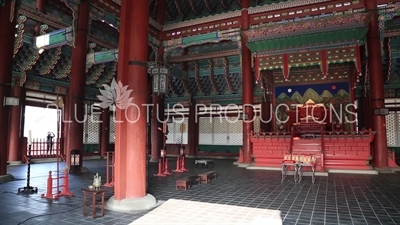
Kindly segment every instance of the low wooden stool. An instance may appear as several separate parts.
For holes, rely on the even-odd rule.
[[[182,178],[177,180],[176,181],[176,189],[179,190],[177,189],[181,189],[185,190],[190,189],[191,185],[191,180],[186,178]]]
[[[201,182],[201,180],[199,176],[197,175],[193,175],[195,176],[191,176],[187,179],[189,179],[192,185],[196,183],[196,184],[200,184]]]
[[[218,178],[217,177],[217,172],[215,171],[210,171],[208,172],[211,180],[214,179]]]
[[[100,217],[100,216],[96,216],[96,205],[100,205],[101,207],[101,216],[105,216],[104,215],[104,206],[105,200],[104,202],[105,194],[106,190],[102,189],[98,190],[92,189],[82,189],[83,193],[83,215],[86,216],[87,197],[90,196],[92,196],[92,200],[91,204],[92,210],[92,218]],[[99,196],[101,197],[101,201],[99,202],[96,201],[97,196]]]
[[[216,171],[210,171],[208,172],[207,172],[199,174],[200,179],[201,183],[209,183],[213,177],[214,178],[216,179]]]

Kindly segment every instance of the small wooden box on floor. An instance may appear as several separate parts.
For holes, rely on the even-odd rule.
[[[199,184],[200,182],[200,177],[198,176],[189,176],[191,177],[182,178],[177,180],[176,183],[176,189],[181,189],[186,190],[191,188],[192,184],[196,183]]]
[[[217,176],[217,172],[215,171],[210,171],[203,173],[199,174],[200,179],[201,183],[208,183],[214,178],[215,180]]]

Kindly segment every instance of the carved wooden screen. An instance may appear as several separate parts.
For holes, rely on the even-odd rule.
[[[387,145],[390,147],[395,147],[399,146],[399,126],[398,126],[400,122],[400,114],[399,114],[395,112],[391,112],[387,115],[386,116],[386,127],[387,141]]]
[[[115,119],[114,115],[110,115],[110,123],[109,127],[110,125],[109,132],[109,143],[115,143],[115,132],[116,128]]]
[[[199,118],[199,144],[206,145],[242,145],[242,121],[235,118],[228,118],[228,119],[217,117],[212,118]]]
[[[199,144],[202,145],[208,145],[213,144],[213,128],[212,117],[210,121],[210,118],[199,118],[198,123],[199,121]]]
[[[99,137],[100,119],[100,115],[98,114],[93,114],[89,115],[87,113],[84,117],[84,123],[83,121],[84,126],[83,143],[86,144],[98,144],[99,142]]]
[[[176,118],[172,123],[168,123],[168,132],[166,144],[188,144],[188,129],[190,129],[188,125],[188,118],[183,119],[181,118]],[[181,126],[184,126],[184,131],[182,134],[181,131]],[[183,124],[185,125],[180,125]],[[183,143],[182,141],[183,139]]]

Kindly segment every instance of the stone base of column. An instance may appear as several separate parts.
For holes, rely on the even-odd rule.
[[[106,209],[114,211],[123,212],[128,212],[144,210],[148,210],[153,208],[157,205],[157,201],[155,197],[151,194],[147,194],[145,197],[132,199],[115,200],[114,196],[113,196],[108,200],[106,205]]]
[[[395,173],[395,170],[393,170],[390,168],[373,168],[380,173]]]
[[[149,162],[152,163],[158,163],[159,159],[150,158]]]
[[[249,163],[237,163],[236,161],[236,164],[234,162],[234,165],[236,165],[239,167],[245,168],[250,166],[253,164]]]
[[[2,183],[12,181],[15,179],[13,175],[9,174],[5,174],[7,175],[0,175],[0,183]]]
[[[79,173],[87,173],[90,171],[85,167],[81,167]],[[68,170],[70,174],[74,174],[74,171],[71,169],[67,167],[64,168],[60,171],[63,171]]]
[[[21,161],[8,161],[7,164],[11,166],[16,165],[20,165],[24,163]]]

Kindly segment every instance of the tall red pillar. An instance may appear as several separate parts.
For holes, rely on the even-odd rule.
[[[156,199],[152,196],[146,193],[146,131],[147,109],[146,104],[147,100],[148,88],[147,82],[149,76],[147,72],[148,64],[148,41],[149,19],[149,0],[131,1],[133,0],[122,0],[121,6],[119,46],[118,73],[118,81],[132,91],[130,95],[133,99],[128,108],[124,109],[116,106],[116,129],[115,152],[115,165],[114,196],[110,198],[107,204],[108,208],[119,211],[138,209],[147,209],[156,205]]]
[[[369,25],[369,30],[367,35],[368,51],[368,63],[370,74],[371,108],[372,112],[376,109],[385,107],[384,98],[384,92],[382,68],[381,55],[381,47],[380,38],[377,9],[377,0],[367,0],[369,1],[364,1],[366,9],[368,12],[372,13],[371,19]],[[375,137],[373,143],[373,166],[379,168],[384,168],[388,167],[387,140],[386,132],[385,115],[372,115],[372,126],[374,131],[376,131]]]
[[[72,55],[70,79],[70,85],[68,91],[66,105],[67,103],[66,109],[70,113],[66,113],[70,122],[66,123],[67,127],[66,146],[64,150],[66,158],[67,167],[69,167],[71,159],[71,150],[78,150],[83,151],[83,132],[84,110],[84,96],[86,72],[85,73],[86,67],[87,43],[89,19],[90,4],[90,0],[82,0],[79,7],[78,27],[75,31],[75,46],[72,50]],[[82,163],[82,158],[80,160]]]
[[[247,105],[249,106],[245,107],[243,112],[247,115],[248,119],[243,121],[243,163],[248,164],[253,162],[252,155],[252,149],[250,140],[249,135],[253,130],[254,123],[253,125],[254,109],[249,105],[253,105],[253,79],[251,65],[251,52],[246,45],[247,43],[247,37],[243,36],[242,37],[241,41],[242,43],[242,102],[243,106]],[[241,3],[242,7],[241,20],[241,29],[244,31],[250,29],[250,18],[247,10],[250,6],[250,0],[242,0]]]
[[[67,141],[69,133],[69,128],[68,123],[70,123],[70,113],[68,101],[68,97],[67,96],[63,96],[63,101],[64,103],[62,111],[62,116],[61,120],[62,120],[61,126],[62,132],[62,136],[61,134],[62,139],[60,145],[61,143],[62,148],[60,152],[60,153],[62,156],[66,156],[68,147],[67,145]]]
[[[151,130],[152,134],[151,145],[151,155],[150,162],[158,162],[159,159],[161,154],[161,150],[163,147],[164,136],[163,131],[158,128],[163,128],[161,121],[164,121],[165,104],[165,100],[164,96],[155,94],[153,94],[152,97],[152,105],[153,103],[152,111]]]
[[[196,135],[197,135],[198,128],[197,124],[198,122],[196,118],[196,114],[195,109],[196,111],[196,105],[194,102],[194,100],[191,100],[191,104],[189,107],[188,130],[188,145],[189,143],[188,155],[193,156],[197,155],[196,149],[197,149]]]
[[[261,103],[261,112],[260,119],[261,117],[260,124],[260,131],[263,132],[271,132],[271,124],[273,120],[272,121],[271,114],[271,104],[269,101],[265,101]]]
[[[100,154],[101,156],[105,156],[107,151],[108,151],[109,142],[110,134],[110,119],[109,110],[108,108],[106,109],[102,109],[101,117],[102,119],[102,123],[101,123],[99,135],[100,139]]]
[[[38,11],[44,13],[45,11],[45,6],[46,0],[36,0],[36,6]],[[40,29],[41,23],[39,22],[38,21],[35,27],[35,36],[39,36],[40,34]]]
[[[23,132],[24,115],[23,114],[24,110],[22,109],[25,107],[24,103],[25,95],[23,87],[16,86],[11,89],[11,96],[19,98],[20,104],[19,106],[11,107],[9,130],[9,136],[8,157],[8,161],[14,162],[21,160],[20,155],[21,143]]]
[[[151,155],[150,162],[158,162],[161,154],[161,149],[163,148],[164,136],[163,132],[158,129],[158,128],[162,127],[162,123],[159,121],[164,121],[165,113],[165,99],[163,95],[152,94],[152,105],[153,103],[152,111],[151,130],[152,134],[151,143]],[[157,20],[162,26],[165,22],[166,10],[166,0],[157,0]],[[164,51],[163,45],[159,46],[158,53],[157,63],[161,64],[163,63]],[[161,42],[163,38],[163,33],[164,32],[160,31],[158,38]]]
[[[12,78],[13,52],[14,43],[15,27],[15,16],[14,12],[11,12],[11,1],[6,1],[4,6],[0,7],[0,47],[1,51],[0,70],[0,126],[3,131],[0,137],[0,176],[6,175],[7,171],[8,147],[8,138],[9,112],[10,106],[4,106],[4,97],[9,95]],[[10,21],[10,13],[14,14],[13,21]]]

